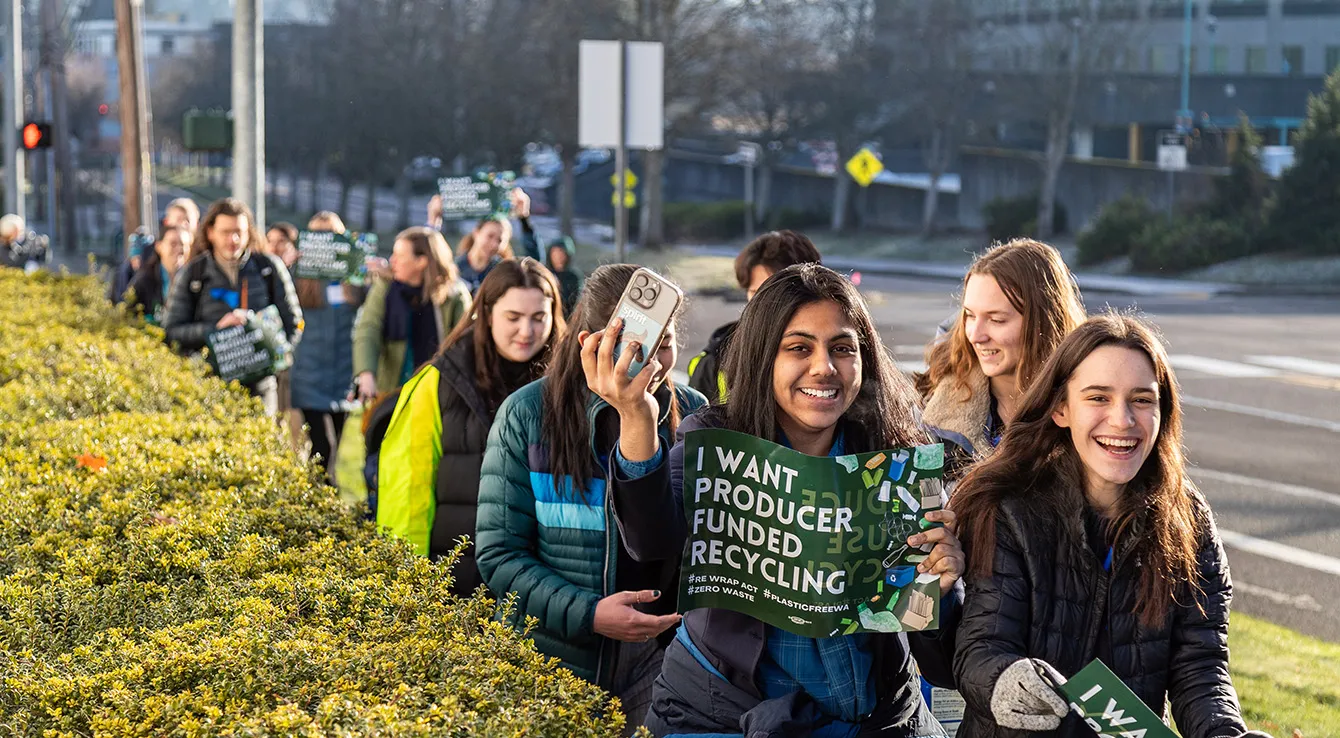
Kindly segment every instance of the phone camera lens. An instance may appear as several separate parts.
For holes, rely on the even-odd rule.
[[[634,300],[638,301],[642,300],[643,295],[643,291],[636,287],[630,291],[630,297]]]
[[[640,287],[646,286],[649,282],[648,278],[644,275],[638,275],[635,281],[635,286]]]

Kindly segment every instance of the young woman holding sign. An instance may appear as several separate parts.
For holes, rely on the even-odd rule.
[[[916,391],[891,360],[879,340],[866,305],[848,279],[815,263],[784,268],[766,281],[745,308],[725,358],[729,402],[687,419],[679,428],[681,441],[670,450],[649,428],[658,406],[642,375],[630,381],[610,357],[609,341],[596,333],[584,347],[589,387],[621,412],[621,432],[616,450],[621,473],[614,479],[614,509],[629,552],[637,561],[679,561],[687,536],[683,495],[684,433],[699,428],[723,428],[756,436],[814,456],[836,456],[930,443],[933,439],[916,424]],[[858,634],[819,639],[800,637],[743,614],[721,609],[698,609],[686,613],[657,680],[647,724],[658,736],[708,734],[851,736],[870,734],[904,737],[944,735],[943,730],[925,707],[911,659],[938,686],[952,687],[951,660],[962,595],[963,554],[954,535],[954,513],[945,510],[928,513],[926,518],[946,524],[909,537],[909,546],[934,545],[918,570],[941,575],[940,630],[905,634]]]
[[[926,400],[924,419],[933,432],[948,442],[949,477],[959,477],[973,461],[991,455],[1007,423],[1014,417],[1023,391],[1063,337],[1087,317],[1072,276],[1055,248],[1037,241],[1021,239],[994,246],[974,261],[964,279],[960,309],[947,333],[927,347],[927,371],[918,377],[919,388]]]
[[[216,330],[247,324],[249,311],[259,311],[273,304],[277,309],[289,342],[296,347],[301,337],[303,316],[288,271],[278,259],[261,252],[262,239],[249,207],[233,197],[213,202],[200,224],[186,264],[172,281],[163,322],[166,340],[187,351],[196,351],[205,347],[208,336]],[[278,383],[272,375],[251,383],[248,387],[252,394],[261,398],[268,416],[278,414]]]
[[[637,562],[627,555],[606,498],[608,473],[624,414],[588,389],[583,366],[593,358],[582,342],[593,346],[611,319],[636,265],[605,265],[593,272],[545,377],[513,393],[501,406],[489,437],[480,480],[475,559],[486,584],[500,598],[516,593],[516,616],[534,616],[540,622],[530,632],[542,653],[561,659],[565,667],[619,696],[632,726],[639,724],[649,702],[651,682],[660,671],[661,647],[655,638],[680,620],[674,612],[677,561]],[[681,417],[706,404],[701,393],[673,384],[668,376],[677,354],[672,323],[636,382],[647,399],[648,424],[638,429],[669,441]],[[626,373],[633,351],[629,350],[621,364]]]
[[[961,482],[952,500],[968,552],[967,595],[954,666],[967,707],[959,738],[1000,738],[1036,733],[1072,738],[1094,735],[1047,682],[1060,682],[1099,658],[1158,715],[1168,697],[1179,732],[1188,738],[1231,738],[1264,735],[1246,731],[1229,675],[1227,636],[1232,589],[1227,562],[1208,505],[1189,479],[1182,450],[1182,418],[1177,385],[1162,344],[1150,328],[1134,318],[1111,315],[1090,319],[1064,339],[1023,398],[995,456],[974,468]]]
[[[347,395],[353,375],[353,347],[352,334],[356,316],[367,290],[344,281],[298,278],[295,282],[296,291],[306,320],[303,344],[295,351],[295,361],[290,370],[290,404],[301,411],[311,445],[311,457],[320,457],[332,484],[334,480],[335,456],[347,416]],[[347,231],[341,218],[333,211],[320,211],[307,224],[307,231],[343,234]]]

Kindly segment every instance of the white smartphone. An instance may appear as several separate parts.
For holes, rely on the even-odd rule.
[[[683,301],[683,293],[677,286],[649,269],[642,267],[634,273],[616,307],[614,317],[623,319],[623,327],[615,349],[614,358],[616,363],[630,343],[637,342],[641,346],[629,365],[629,377],[636,376],[659,348],[666,331]]]

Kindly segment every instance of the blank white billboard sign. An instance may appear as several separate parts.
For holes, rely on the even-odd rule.
[[[664,49],[660,42],[627,42],[627,86],[624,90],[624,66],[620,51],[620,42],[583,40],[579,43],[579,144],[584,147],[609,148],[617,147],[619,142],[619,105],[622,91],[626,92],[625,146],[635,149],[659,149],[663,147],[664,117]]]

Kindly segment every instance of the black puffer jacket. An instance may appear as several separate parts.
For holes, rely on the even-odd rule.
[[[1100,634],[1105,633],[1103,661],[1157,714],[1163,714],[1166,694],[1180,733],[1187,738],[1236,738],[1246,731],[1229,675],[1227,630],[1232,588],[1226,556],[1204,500],[1196,497],[1206,524],[1197,555],[1204,595],[1196,596],[1204,615],[1183,596],[1160,628],[1141,626],[1135,613],[1140,563],[1132,551],[1141,534],[1137,529],[1117,543],[1110,574],[1088,542],[1081,500],[1063,517],[1023,499],[1010,499],[1000,504],[992,577],[968,579],[964,614],[957,636],[955,673],[968,708],[958,733],[959,738],[1022,738],[1029,736],[1092,738],[1093,732],[1072,713],[1057,732],[1030,733],[997,727],[990,710],[991,694],[1003,669],[1027,656],[1047,661],[1068,678],[1100,654]]]
[[[287,270],[278,258],[258,252],[244,252],[239,262],[237,283],[233,282],[219,266],[211,252],[205,252],[191,260],[173,280],[168,298],[163,325],[168,343],[178,343],[184,351],[197,351],[205,346],[207,337],[226,314],[241,305],[229,303],[229,292],[240,296],[241,286],[245,287],[248,310],[259,311],[272,304],[277,307],[288,339],[295,347],[301,338],[303,315]]]

